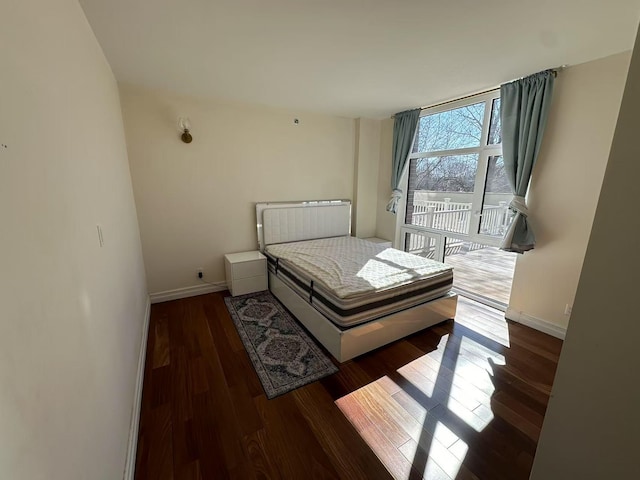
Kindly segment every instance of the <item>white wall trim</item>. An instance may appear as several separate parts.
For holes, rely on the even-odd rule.
[[[145,364],[147,345],[149,330],[151,302],[148,296],[145,311],[143,322],[142,334],[138,364],[133,406],[132,410],[128,446],[123,480],[133,480],[134,478],[137,448],[142,392],[144,377]]]
[[[518,311],[510,307],[508,307],[505,313],[506,318],[515,322],[520,323],[542,332],[563,340],[565,339],[566,331],[566,327],[561,326],[551,322],[532,316],[521,311]]]
[[[160,292],[152,293],[150,295],[150,300],[152,304],[200,295],[220,291],[227,290],[227,283],[223,281],[221,282],[209,283],[205,283],[198,285]]]

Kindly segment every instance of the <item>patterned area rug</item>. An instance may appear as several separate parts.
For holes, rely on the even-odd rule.
[[[338,371],[338,369],[316,344],[312,338],[305,332],[271,293],[267,291],[235,297],[225,297],[225,303],[260,379],[268,399],[278,396]]]

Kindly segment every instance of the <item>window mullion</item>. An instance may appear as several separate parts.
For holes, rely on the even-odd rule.
[[[468,148],[464,148],[445,150],[414,153],[409,156],[410,159],[414,159],[434,157],[450,156],[463,155],[475,154],[479,154],[482,147],[470,147]]]
[[[479,235],[482,212],[482,206],[484,198],[484,193],[487,175],[489,156],[485,150],[479,157],[478,166],[472,199],[472,213],[470,221],[469,235],[472,237]]]
[[[491,117],[491,112],[493,101],[491,100],[485,100],[485,111],[483,121],[482,134],[481,141],[481,147],[486,147],[488,144],[488,139]]]

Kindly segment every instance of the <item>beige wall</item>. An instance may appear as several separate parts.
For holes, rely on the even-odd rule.
[[[380,156],[381,128],[380,120],[360,118],[355,121],[356,135],[355,143],[356,149],[354,175],[354,202],[352,215],[354,224],[353,234],[358,237],[363,238],[376,236],[379,163]]]
[[[533,172],[528,199],[531,220],[537,239],[536,249],[518,257],[514,276],[509,313],[522,312],[526,315],[566,328],[570,317],[564,315],[565,306],[573,302],[590,232],[619,109],[630,57],[628,52],[568,68],[559,74],[541,152]]]
[[[395,241],[396,233],[396,216],[386,211],[386,206],[390,198],[391,192],[391,173],[393,126],[393,119],[386,119],[381,122],[379,170],[378,187],[376,236],[388,240]]]
[[[26,0],[4,2],[0,19],[0,143],[8,145],[0,151],[0,478],[13,480],[62,479],[122,479],[128,439],[143,322],[147,298],[137,222],[127,158],[117,86],[110,69],[77,1]],[[95,225],[103,226],[105,246],[100,248]]]
[[[640,107],[640,38],[636,44],[590,238],[576,296],[572,318],[562,352],[532,471],[532,480],[564,480],[635,479],[640,478],[640,409],[640,384],[638,380],[638,341],[640,337],[640,326],[637,301],[640,282],[640,253],[637,240],[640,233],[640,217],[638,213],[638,180],[640,176],[640,144],[638,140],[638,111]]]
[[[257,249],[255,202],[319,199],[352,198],[354,181],[355,132],[353,119],[221,103],[122,85],[121,94],[128,149],[150,293],[158,293],[197,285],[196,268],[203,267],[206,282],[224,282],[223,254]],[[194,139],[188,146],[180,141],[176,126],[178,115],[190,117]],[[300,123],[294,126],[293,119],[299,117]]]

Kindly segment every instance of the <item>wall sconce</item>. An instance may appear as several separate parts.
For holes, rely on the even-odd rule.
[[[184,143],[191,143],[193,139],[190,133],[191,126],[189,118],[185,117],[180,117],[178,120],[178,125],[181,132],[182,130],[181,139]]]

